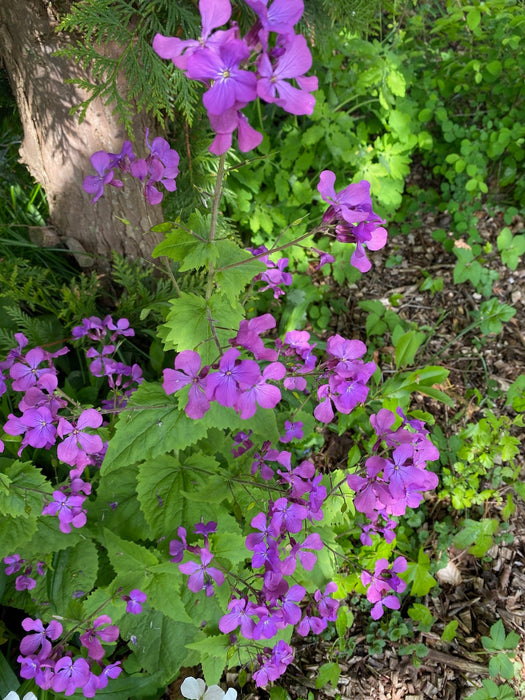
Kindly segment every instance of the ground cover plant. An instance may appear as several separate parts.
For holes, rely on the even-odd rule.
[[[158,697],[183,667],[195,667],[212,688],[229,668],[238,668],[237,687],[267,687],[273,697],[286,697],[284,673],[296,666],[302,637],[332,649],[316,673],[315,687],[338,686],[342,665],[357,647],[352,630],[354,619],[366,613],[368,653],[381,654],[388,638],[417,667],[429,652],[421,637],[437,623],[429,599],[452,546],[481,558],[511,534],[506,527],[521,495],[518,429],[523,428],[523,380],[515,375],[509,383],[508,417],[494,410],[501,397],[488,382],[467,398],[480,408],[477,422],[465,418],[453,435],[437,417],[457,406],[444,357],[449,346],[434,348],[443,318],[432,327],[402,312],[403,294],[362,293],[386,242],[384,213],[399,206],[410,155],[429,138],[404,138],[396,101],[407,96],[401,62],[385,46],[344,38],[343,60],[359,48],[370,63],[372,100],[387,115],[393,138],[376,138],[374,156],[364,163],[373,185],[383,181],[379,216],[365,172],[348,185],[320,159],[297,162],[297,177],[282,175],[299,137],[309,147],[333,120],[315,81],[308,44],[296,27],[302,3],[253,5],[259,24],[240,36],[230,20],[230,4],[201,2],[201,40],[156,35],[153,49],[204,87],[204,103],[211,126],[211,186],[201,192],[203,205],[156,228],[164,237],[154,256],[169,265],[170,283],[137,312],[134,301],[142,291],[136,280],[127,316],[92,314],[66,321],[71,351],[62,343],[39,343],[20,331],[1,366],[5,378],[0,539],[5,566],[3,603],[24,612],[5,633],[12,644],[6,655],[25,682],[20,692],[39,686],[39,696]],[[95,205],[106,187],[127,187],[137,179],[152,207],[176,188],[182,160],[164,138],[145,135],[149,156],[139,159],[132,143],[125,140],[120,154],[97,152],[83,186]],[[512,697],[516,640],[499,621],[487,630],[482,642],[494,680],[486,680],[473,697]],[[264,188],[268,157],[259,170],[242,162],[257,145],[264,156],[271,153],[272,113],[278,108],[300,117],[289,130],[275,187]],[[489,298],[455,336],[467,340],[476,332],[478,354],[513,315]],[[428,514],[429,491],[437,488],[438,496],[460,514],[436,519],[434,534],[422,526]],[[357,166],[352,144],[335,145],[351,122],[337,115],[331,154]],[[141,326],[162,317],[157,337],[136,343],[129,315]],[[246,120],[256,96],[271,105],[258,133]],[[339,306],[329,292],[347,285],[359,302]],[[201,698],[205,681],[193,679],[180,689],[185,698]],[[429,273],[419,281],[423,294],[438,295],[443,288]],[[121,280],[141,278],[137,268],[116,261]],[[453,643],[457,627],[452,619],[440,631],[443,643]],[[385,260],[394,274],[405,258],[398,253]],[[359,137],[364,142],[380,130],[380,118]],[[6,670],[5,692],[19,686],[15,675]],[[265,208],[280,200],[279,215],[264,219]],[[505,495],[500,518],[487,510]],[[346,326],[356,334],[344,335],[338,324],[347,313]],[[236,131],[242,156],[229,149]],[[513,248],[502,236],[500,252]],[[344,449],[327,459],[341,439]],[[509,251],[510,271],[518,267]],[[436,548],[442,561],[429,560]],[[342,65],[333,59],[333,77]]]

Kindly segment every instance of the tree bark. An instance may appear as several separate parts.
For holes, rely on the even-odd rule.
[[[137,181],[127,182],[121,190],[106,186],[104,196],[92,206],[88,194],[81,188],[85,175],[94,174],[89,158],[96,151],[120,152],[125,135],[112,112],[114,107],[94,99],[82,124],[69,111],[88,97],[87,92],[65,81],[81,76],[81,69],[71,61],[53,54],[65,45],[68,39],[55,31],[56,21],[46,0],[0,0],[0,51],[18,106],[25,135],[20,150],[21,159],[37,182],[41,184],[47,196],[51,221],[60,239],[72,252],[82,266],[108,270],[112,250],[126,257],[150,257],[151,250],[159,240],[159,236],[150,232],[151,226],[163,220],[160,208],[147,205]],[[144,139],[145,125],[142,115],[137,115],[135,132],[138,143]]]

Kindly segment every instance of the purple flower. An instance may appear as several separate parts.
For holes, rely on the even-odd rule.
[[[303,35],[294,35],[284,51],[279,57],[273,68],[268,54],[263,53],[258,63],[258,71],[260,76],[257,86],[258,96],[270,103],[274,102],[290,113],[298,115],[307,115],[312,114],[315,104],[315,98],[308,92],[317,89],[317,78],[310,78],[308,82],[308,91],[296,88],[290,84],[288,80],[301,78],[312,66],[312,56]]]
[[[242,636],[247,639],[252,639],[255,627],[255,623],[252,617],[256,609],[254,605],[246,599],[237,599],[233,598],[228,605],[228,609],[230,612],[222,616],[219,622],[219,627],[220,631],[226,634],[232,632],[240,626]]]
[[[82,645],[88,649],[88,656],[94,660],[99,661],[103,658],[105,653],[101,642],[108,643],[116,641],[119,635],[119,629],[116,625],[111,625],[111,618],[106,615],[101,615],[94,620],[92,625],[84,634],[80,635],[80,641]]]
[[[68,496],[61,491],[53,491],[53,496],[54,500],[43,508],[42,515],[58,515],[60,523],[60,530],[66,534],[71,532],[71,527],[80,528],[87,524],[86,511],[81,507],[86,498],[80,495]]]
[[[130,595],[124,597],[127,601],[126,612],[133,614],[138,614],[142,612],[142,605],[147,599],[147,595],[143,592],[138,589],[134,589],[130,591]]]
[[[249,58],[250,51],[244,42],[236,39],[232,39],[217,46],[214,50],[208,49],[203,49],[191,55],[187,62],[187,74],[189,78],[213,85],[203,94],[203,103],[209,114],[218,115],[232,108],[238,103],[247,103],[255,100],[257,96],[257,77],[252,73],[240,68],[240,64]]]
[[[208,367],[204,367],[201,371],[201,357],[196,351],[186,350],[178,354],[175,360],[175,370],[165,369],[163,372],[164,379],[163,384],[164,391],[169,395],[178,391],[188,384],[191,384],[189,392],[188,402],[185,408],[185,412],[190,418],[199,419],[203,417],[210,407],[210,403],[205,393],[207,385],[206,377],[208,372]]]
[[[67,656],[58,660],[55,665],[55,675],[52,683],[52,687],[55,692],[64,692],[66,696],[72,695],[76,689],[81,688],[87,683],[90,677],[90,668],[86,660],[82,658],[78,658],[73,661],[72,657]]]
[[[189,575],[188,588],[195,593],[205,588],[207,597],[213,595],[213,587],[210,578],[220,587],[224,582],[224,574],[217,568],[208,566],[214,557],[209,550],[201,548],[200,553],[201,564],[191,561],[184,564],[180,564],[179,568],[182,573]]]
[[[251,386],[259,381],[260,373],[258,364],[252,360],[242,360],[237,365],[237,359],[241,354],[236,348],[231,348],[224,353],[219,363],[219,370],[213,373],[208,375],[206,394],[209,400],[216,400],[221,406],[235,406],[241,392],[240,384]]]
[[[95,203],[104,194],[104,186],[107,184],[117,187],[122,187],[122,182],[115,178],[111,165],[112,157],[106,151],[97,151],[90,158],[92,165],[96,171],[97,175],[88,176],[84,179],[83,188],[87,193],[95,195],[90,203]]]
[[[30,618],[25,618],[22,622],[23,629],[32,633],[22,638],[20,645],[20,652],[24,655],[29,655],[38,654],[41,658],[49,656],[52,647],[49,640],[54,641],[61,635],[63,630],[62,625],[53,619],[46,628],[40,619],[33,620]]]
[[[10,575],[19,571],[21,567],[21,565],[26,560],[20,559],[20,555],[16,554],[4,557],[3,561],[6,565],[5,572],[6,575]]]
[[[280,442],[284,443],[288,443],[295,439],[299,440],[303,438],[303,424],[301,421],[293,422],[286,420],[285,423],[285,435],[279,438]]]
[[[62,442],[58,444],[57,451],[58,459],[74,467],[81,459],[85,459],[87,454],[94,454],[100,452],[103,448],[102,438],[98,435],[92,435],[82,431],[86,428],[97,428],[101,426],[103,420],[101,414],[94,409],[86,409],[81,413],[75,426],[65,419],[61,417],[59,420],[57,432],[62,439],[66,435],[70,435]]]

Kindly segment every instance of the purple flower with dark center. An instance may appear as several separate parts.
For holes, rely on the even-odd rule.
[[[295,439],[299,440],[303,438],[303,424],[301,421],[293,422],[286,420],[285,423],[285,435],[280,437],[279,439],[281,443],[288,443]]]
[[[58,515],[60,523],[59,527],[61,531],[67,534],[71,532],[71,527],[80,528],[87,524],[86,511],[81,507],[85,500],[85,496],[68,496],[61,491],[53,491],[53,496],[54,500],[43,508],[42,515]]]
[[[39,365],[49,356],[39,347],[29,350],[24,359],[24,363],[16,363],[11,366],[10,371],[10,375],[13,380],[12,388],[16,391],[27,391],[30,387],[35,386],[42,375],[47,374],[56,374],[56,369],[48,367],[39,368]]]
[[[200,81],[211,86],[203,95],[203,103],[208,112],[213,115],[218,115],[232,108],[238,103],[246,104],[257,99],[257,77],[252,73],[240,68],[240,64],[248,59],[251,52],[244,42],[236,39],[232,39],[217,46],[214,50],[208,49],[203,49],[196,52],[189,57],[187,63],[187,74],[189,78]]]
[[[53,423],[54,417],[46,406],[35,409],[30,409],[26,410],[19,421],[27,427],[24,443],[36,448],[48,448],[55,444],[56,440],[56,429]]]
[[[308,517],[308,509],[304,506],[293,502],[284,497],[276,500],[273,506],[272,513],[272,517],[270,525],[270,530],[275,537],[285,532],[292,533],[296,533],[300,532],[303,526],[303,521]]]
[[[243,360],[237,363],[237,359],[241,354],[236,348],[231,348],[224,353],[219,363],[219,370],[208,375],[207,382],[206,396],[210,400],[215,400],[223,406],[235,406],[241,392],[240,384],[251,386],[259,381],[261,375],[258,364],[253,360]]]
[[[122,187],[122,182],[114,177],[114,173],[111,167],[112,158],[106,151],[97,151],[90,158],[92,166],[96,170],[97,175],[88,176],[84,179],[83,188],[87,193],[95,195],[90,203],[95,203],[104,194],[104,185],[111,185],[117,187]]]
[[[256,610],[256,606],[245,598],[239,599],[233,598],[228,605],[228,609],[230,612],[222,616],[219,622],[219,627],[220,631],[226,634],[232,632],[240,626],[242,636],[246,639],[252,639],[255,627],[255,623],[252,617]]]

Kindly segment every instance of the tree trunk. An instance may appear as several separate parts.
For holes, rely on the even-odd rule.
[[[61,240],[74,254],[81,265],[107,271],[112,251],[128,257],[150,257],[151,250],[159,240],[159,236],[150,232],[151,226],[163,220],[160,208],[147,205],[137,182],[127,182],[121,190],[106,186],[104,196],[93,205],[81,186],[85,176],[94,172],[88,158],[96,151],[120,152],[125,135],[112,112],[114,107],[95,99],[89,108],[85,119],[80,125],[76,116],[70,114],[70,109],[87,99],[85,91],[65,81],[81,76],[81,69],[72,62],[53,53],[66,44],[67,38],[55,32],[56,21],[46,0],[0,0],[0,51],[18,106],[24,131],[20,156],[37,182],[41,184],[47,196],[51,222]],[[138,114],[135,131],[138,143],[144,139],[145,124]]]

